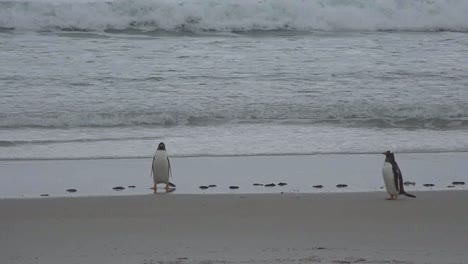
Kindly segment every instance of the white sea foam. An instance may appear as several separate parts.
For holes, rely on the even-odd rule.
[[[468,31],[468,1],[462,0],[323,0],[314,1],[296,0],[291,1],[279,0],[178,0],[118,0],[110,2],[94,1],[36,0],[32,1],[0,1],[0,28],[12,28],[26,30],[60,29],[69,30],[86,30],[91,31],[136,29],[145,30],[160,30],[215,31],[291,30],[312,30],[335,31],[360,30],[371,31],[379,30],[410,31]]]
[[[147,126],[156,127],[190,126],[210,126],[215,125],[252,123],[265,124],[271,123],[279,125],[302,125],[329,124],[350,127],[401,128],[421,128],[442,130],[453,129],[468,130],[468,110],[466,106],[456,105],[449,107],[440,107],[415,105],[411,108],[392,108],[388,106],[372,106],[362,107],[357,101],[356,105],[336,105],[319,109],[305,106],[290,105],[286,108],[273,105],[260,105],[247,111],[240,109],[248,107],[247,105],[232,106],[231,112],[227,111],[213,111],[209,108],[197,113],[190,108],[173,112],[135,113],[127,112],[117,113],[113,112],[101,113],[97,112],[93,113],[36,113],[32,115],[28,113],[22,114],[0,114],[0,127],[5,129],[38,128],[115,127]]]
[[[428,130],[373,129],[292,125],[288,126],[274,125],[243,124],[231,126],[207,127],[145,128],[122,128],[117,130],[112,128],[58,129],[52,131],[41,129],[21,130],[13,134],[0,130],[0,139],[9,140],[14,144],[1,146],[0,159],[68,159],[91,158],[121,158],[152,157],[157,144],[161,141],[166,143],[171,156],[216,156],[239,155],[279,155],[333,153],[380,153],[388,149],[398,152],[441,152],[468,151],[468,144],[465,131],[457,130],[444,131]],[[52,132],[55,136],[53,140],[44,140],[45,136],[49,138]]]

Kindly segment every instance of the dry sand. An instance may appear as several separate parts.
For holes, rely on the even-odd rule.
[[[195,195],[167,194],[132,196],[30,199],[0,199],[0,264],[16,264],[39,263],[50,264],[97,263],[101,264],[180,263],[468,263],[468,191],[417,192],[418,199],[402,198],[397,201],[385,201],[385,192],[318,194],[247,194]]]

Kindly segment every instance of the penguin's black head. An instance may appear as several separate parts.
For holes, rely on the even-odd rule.
[[[389,151],[387,151],[381,154],[384,154],[386,157],[386,161],[393,161],[395,160],[394,153],[388,150]]]
[[[157,150],[166,150],[165,144],[162,142],[160,142],[158,146]]]

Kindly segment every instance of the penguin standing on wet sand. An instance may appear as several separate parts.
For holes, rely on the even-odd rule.
[[[387,151],[383,153],[386,156],[382,171],[385,185],[386,189],[390,196],[390,198],[385,198],[388,200],[396,200],[400,194],[410,197],[415,198],[417,197],[404,191],[402,174],[397,163],[396,164],[394,153]]]
[[[166,149],[165,145],[162,141],[159,145],[153,158],[152,167],[151,173],[153,178],[154,184],[154,192],[157,193],[157,184],[162,183],[166,183],[166,192],[170,192],[171,190],[169,186],[175,187],[176,186],[169,181],[170,176],[172,176],[170,161],[169,160]]]

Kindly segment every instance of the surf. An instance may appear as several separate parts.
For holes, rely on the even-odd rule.
[[[468,32],[468,1],[458,0],[330,0],[308,1],[261,0],[257,1],[245,0],[188,0],[178,1],[156,0],[77,1],[54,0],[45,0],[41,1],[0,1],[0,30],[28,30],[37,31],[48,30],[71,31],[107,31],[114,32],[125,31],[155,32],[153,31],[220,32],[289,31],[415,31],[432,32],[445,31]]]

